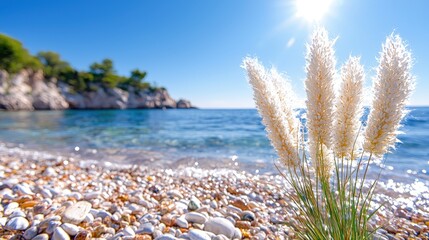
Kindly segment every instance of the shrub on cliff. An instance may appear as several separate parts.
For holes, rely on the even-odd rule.
[[[42,65],[39,60],[30,54],[27,49],[24,48],[20,42],[4,34],[0,34],[0,69],[6,70],[10,73],[16,73],[22,69],[29,68],[34,70],[41,69]]]
[[[61,58],[59,54],[51,51],[42,51],[37,54],[37,57],[42,64],[43,64],[43,69],[44,73],[47,78],[51,78],[53,77],[58,78],[62,75],[66,74],[71,71],[73,70],[73,69],[68,62],[61,60]]]
[[[74,68],[66,61],[62,60],[58,53],[51,51],[41,51],[36,56],[32,56],[23,46],[19,41],[1,33],[0,35],[0,69],[5,70],[12,74],[28,68],[35,70],[39,69],[43,69],[44,74],[47,79],[55,78],[70,85],[74,92],[96,91],[98,87],[111,88],[118,87],[127,91],[131,87],[136,91],[147,90],[153,92],[162,88],[152,85],[144,80],[148,73],[135,68],[131,73],[129,77],[118,75],[114,67],[113,60],[106,58],[100,62],[96,62],[90,65],[89,71],[80,71]]]

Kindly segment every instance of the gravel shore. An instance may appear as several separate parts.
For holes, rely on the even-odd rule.
[[[115,167],[44,153],[1,147],[0,155],[0,239],[139,239],[189,239],[193,240],[228,239],[294,239],[294,231],[289,226],[294,220],[293,206],[286,197],[290,189],[281,176],[267,174],[255,175],[235,170],[191,168],[187,167],[174,169],[154,169],[144,166],[131,166]],[[404,185],[388,182],[380,184],[380,192],[375,198],[375,205],[381,202],[385,204],[372,223],[375,226],[384,226],[376,234],[376,239],[428,239],[429,227],[429,195],[425,184]]]

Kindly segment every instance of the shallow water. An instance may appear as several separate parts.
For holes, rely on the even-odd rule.
[[[77,155],[84,158],[121,163],[150,164],[160,166],[180,164],[190,166],[222,167],[243,169],[250,172],[276,171],[272,164],[276,156],[267,139],[257,111],[252,109],[237,110],[108,110],[86,111],[75,110],[61,111],[13,112],[0,112],[0,141],[28,148]],[[411,182],[416,178],[427,182],[429,177],[429,107],[410,108],[411,112],[406,118],[402,130],[406,133],[398,137],[403,143],[398,144],[396,151],[386,156],[386,164],[382,178]],[[373,167],[373,174],[378,169]]]

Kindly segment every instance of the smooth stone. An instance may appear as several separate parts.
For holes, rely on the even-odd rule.
[[[45,233],[41,233],[43,234],[40,234],[36,236],[33,238],[31,239],[34,240],[49,240],[49,235]]]
[[[59,216],[53,216],[48,218],[47,218],[40,222],[38,226],[42,229],[46,229],[49,225],[50,222],[55,221],[60,221],[61,219],[61,217]]]
[[[107,217],[110,217],[111,219],[112,215],[112,214],[104,210],[100,210],[97,214],[96,217],[99,217],[103,219]]]
[[[185,214],[185,219],[189,222],[203,224],[207,221],[207,219],[203,214],[195,212],[190,212]]]
[[[29,187],[24,185],[18,184],[14,186],[12,190],[15,192],[26,195],[32,195],[34,194]]]
[[[7,222],[7,218],[5,217],[1,217],[0,220],[0,226],[5,226]]]
[[[264,232],[260,232],[258,233],[254,236],[255,240],[262,240],[266,239],[266,233]]]
[[[37,226],[33,226],[29,228],[24,232],[23,237],[28,240],[33,238],[38,234],[38,230]]]
[[[189,232],[189,236],[190,240],[211,240],[211,237],[204,231],[196,229],[191,229]]]
[[[227,206],[227,211],[235,213],[239,215],[241,215],[243,211],[239,208],[235,206],[231,205]]]
[[[141,225],[139,229],[134,233],[138,234],[142,234],[146,233],[147,234],[151,234],[153,233],[155,229],[153,225],[150,223],[145,223]]]
[[[192,196],[188,204],[188,210],[193,211],[194,211],[200,208],[201,206],[201,201],[197,198],[194,196]]]
[[[242,220],[249,221],[251,222],[255,220],[255,214],[253,212],[249,211],[244,211],[242,216]]]
[[[233,239],[242,239],[242,234],[240,230],[241,229],[235,228]]]
[[[19,209],[16,209],[9,217],[9,218],[20,217],[24,217],[25,219],[26,215],[26,214]]]
[[[91,208],[89,212],[90,214],[94,216],[94,218],[96,218],[98,213],[99,213],[99,210]]]
[[[217,235],[222,234],[229,238],[233,238],[235,234],[235,228],[233,224],[228,220],[224,218],[220,218],[219,217],[211,219],[205,223],[204,230],[207,231],[211,232]]]
[[[82,222],[91,209],[92,206],[91,203],[84,201],[80,201],[71,206],[66,209],[63,215],[63,222],[67,223],[78,224]]]
[[[181,217],[180,217],[176,219],[176,225],[182,228],[188,228],[188,222],[185,218]]]
[[[127,206],[130,211],[131,211],[131,213],[137,212],[141,212],[145,209],[141,208],[143,207],[138,205],[133,203],[134,204],[131,204]]]
[[[119,212],[115,212],[112,216],[112,220],[116,221],[117,223],[121,218],[121,214]]]
[[[153,234],[152,234],[154,238],[156,238],[162,236],[163,232],[162,234],[162,231],[158,230],[155,230]]]
[[[212,238],[212,240],[228,240],[230,239],[225,236],[221,234],[219,235],[217,235]],[[263,240],[265,239],[260,239]]]
[[[175,202],[175,206],[177,210],[182,210],[180,211],[186,210],[188,209],[188,205],[189,201],[188,201],[180,200],[182,201],[177,201]]]
[[[14,217],[16,218],[12,218],[7,222],[6,227],[6,229],[13,230],[24,230],[28,228],[29,227],[29,223],[28,220],[22,217]]]
[[[63,223],[61,226],[62,229],[70,235],[72,236],[76,235],[79,231],[79,227],[73,224],[69,223]]]
[[[0,186],[3,185],[9,186],[8,187],[8,188],[12,188],[12,187],[20,182],[22,182],[16,178],[9,178],[11,179],[4,180]]]
[[[51,223],[50,221],[46,230],[46,233],[51,234],[55,231],[55,229],[61,225],[61,222],[59,221],[51,221]]]
[[[89,193],[85,193],[83,196],[84,199],[87,200],[91,200],[99,197],[102,194],[99,192],[91,192]]]
[[[16,202],[12,202],[8,204],[4,210],[4,215],[7,216],[11,215],[17,208],[18,210],[19,204]]]
[[[183,195],[178,190],[174,189],[175,190],[171,190],[167,192],[167,195],[178,198],[178,199],[182,199],[183,197]]]
[[[55,170],[56,169],[51,168],[53,167],[48,167],[48,169],[47,167],[43,173],[42,172],[43,176],[55,176],[57,174]]]
[[[84,222],[88,223],[92,223],[94,220],[94,216],[92,214],[88,213],[85,217],[83,221]]]
[[[77,192],[72,192],[68,194],[68,196],[74,198],[79,201],[80,200],[82,200],[83,196],[81,193]]]
[[[129,226],[128,226],[124,228],[123,231],[124,236],[129,236],[134,237],[135,235],[135,233],[133,229]]]
[[[170,234],[164,234],[160,236],[159,235],[156,239],[155,237],[155,240],[176,240],[177,238]]]
[[[61,227],[57,227],[54,231],[52,236],[52,240],[70,240],[70,237]]]
[[[380,234],[375,233],[373,236],[373,240],[389,240],[388,237],[384,236]]]

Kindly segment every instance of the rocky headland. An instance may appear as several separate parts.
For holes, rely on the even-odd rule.
[[[183,109],[194,108],[188,100],[181,99],[177,101],[170,96],[167,90],[162,88],[154,90],[137,90],[130,86],[126,90],[115,87],[113,88],[108,88],[95,84],[92,91],[77,92],[67,84],[54,78],[46,79],[42,71],[22,70],[16,74],[9,74],[6,71],[0,70],[0,109],[17,111],[18,110],[54,110],[77,109],[150,109],[179,108]]]

